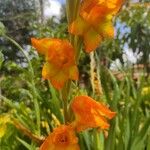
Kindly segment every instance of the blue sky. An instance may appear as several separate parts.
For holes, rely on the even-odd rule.
[[[65,3],[65,0],[56,0],[59,1],[61,3]]]
[[[63,0],[48,0],[47,3],[44,3],[44,17],[47,18],[51,18],[49,17],[55,16],[59,18],[61,13],[61,4],[65,1]]]

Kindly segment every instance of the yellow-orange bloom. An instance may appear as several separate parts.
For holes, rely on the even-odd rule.
[[[74,129],[70,126],[64,125],[59,126],[58,128],[54,129],[54,130],[46,139],[42,145],[41,144],[40,150],[80,150],[78,143],[78,138],[76,137]]]
[[[114,37],[114,28],[112,23],[112,19],[115,14],[117,13],[121,6],[123,2],[123,0],[83,0],[81,4],[79,15],[76,20],[75,19],[69,27],[69,32],[75,35],[78,35],[83,37],[83,39],[85,47],[86,52],[90,52],[97,48],[100,43],[104,38],[109,37],[111,38]]]
[[[100,13],[94,14],[97,16],[104,16],[109,14],[110,15],[114,15],[118,12],[124,1],[125,0],[83,0],[82,5],[81,3],[80,14],[85,20],[87,16],[88,17],[92,17],[88,19],[93,19],[91,18],[96,16],[90,16],[92,15],[91,12],[96,8],[94,7],[99,7],[99,12],[102,12]]]
[[[98,102],[97,102],[91,98],[87,96],[76,96],[72,102],[71,107],[75,115],[75,120],[72,124],[77,130],[78,131],[82,131],[89,128],[95,128],[108,129],[109,127],[109,125],[106,118],[111,119],[116,115],[116,113],[111,111],[104,105]]]
[[[43,68],[42,73],[43,78],[46,79],[50,80],[53,86],[58,89],[61,89],[66,81],[69,79],[76,80],[78,79],[78,69],[75,62],[75,54],[74,50],[72,46],[67,40],[63,40],[50,38],[45,38],[41,39],[31,38],[32,45],[36,48],[38,52],[45,55],[46,61]]]

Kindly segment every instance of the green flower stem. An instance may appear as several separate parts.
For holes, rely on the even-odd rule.
[[[70,80],[68,81],[67,81],[64,87],[61,92],[62,96],[63,103],[64,117],[64,122],[66,125],[69,121],[68,107],[68,102],[70,90],[71,82]]]
[[[34,97],[33,100],[36,114],[37,128],[37,134],[40,135],[40,111],[39,104],[37,99],[39,96],[36,90],[35,86],[34,77],[34,73],[32,65],[29,58],[25,52],[24,51],[22,47],[14,40],[8,36],[6,35],[4,35],[5,38],[13,44],[22,52],[25,57],[27,61],[29,66],[29,70],[31,75],[31,82],[32,86],[31,89],[32,87],[33,97]]]
[[[68,24],[69,25],[71,24],[74,19],[75,21],[75,19],[77,16],[79,11],[80,1],[81,0],[66,0],[66,12]],[[68,101],[70,93],[71,81],[70,79],[69,81],[67,81],[64,87],[61,92],[62,97],[63,101],[64,118],[64,121],[66,125],[69,121],[68,106]],[[75,50],[76,63],[77,61],[77,57],[76,57],[78,54],[80,50],[78,47],[79,47],[78,44],[77,40],[78,41],[77,39],[76,41],[76,36],[69,34],[70,41],[73,46]]]
[[[100,135],[100,133],[96,130],[98,129],[94,129],[94,135],[93,133],[94,137],[94,150],[103,150],[103,146],[101,146]]]
[[[82,39],[77,36],[75,36],[74,45],[76,53],[75,60],[76,58],[76,63],[78,64],[80,56],[82,45]]]
[[[79,13],[80,4],[80,0],[66,0],[66,12],[68,24],[68,26],[78,17]],[[79,53],[80,53],[80,49],[79,46],[80,48],[79,44],[80,46],[79,41],[79,37],[71,34],[69,34],[70,41],[74,48],[75,49],[76,57],[76,59]]]
[[[64,114],[64,123],[67,124],[69,122],[68,117],[68,100],[66,99],[67,100],[63,100],[63,104]]]
[[[70,23],[77,17],[80,4],[80,0],[66,0],[66,12],[68,24],[72,24]]]

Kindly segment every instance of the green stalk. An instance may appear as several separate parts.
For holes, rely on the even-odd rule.
[[[101,141],[100,140],[100,133],[96,130],[98,129],[94,129],[94,134],[93,132],[94,138],[94,150],[103,150],[103,145]]]
[[[29,70],[31,75],[31,82],[32,86],[33,98],[34,96],[33,101],[35,109],[37,125],[37,135],[40,135],[40,111],[39,104],[37,99],[38,95],[35,87],[34,77],[34,73],[32,65],[29,58],[25,52],[24,51],[22,47],[14,40],[8,36],[6,35],[4,35],[5,38],[13,44],[22,52],[25,57],[27,61],[29,66]]]
[[[76,16],[77,18],[79,8],[80,0],[66,0],[66,12],[68,24],[69,25],[71,24],[74,19],[75,21]],[[66,125],[69,121],[68,106],[68,101],[70,93],[71,81],[70,79],[69,81],[67,81],[64,87],[61,92],[62,97],[63,101],[64,118],[64,121]],[[75,36],[70,34],[69,35],[71,44],[72,44],[75,50],[75,57],[77,56],[79,52],[78,51],[80,50],[78,44],[79,43],[75,40]],[[77,59],[76,57],[76,61],[77,63]]]
[[[68,114],[68,100],[66,98],[64,101],[63,99],[63,103],[64,115],[64,123],[67,124],[69,122],[68,117],[69,119]]]
[[[80,0],[66,0],[66,12],[68,24],[68,26],[76,19],[79,14]],[[76,44],[79,42],[75,42],[77,41],[76,38],[77,37],[78,39],[78,37],[71,34],[69,34],[70,41],[73,46],[74,46],[75,50],[78,50],[76,46]]]
[[[77,17],[79,9],[80,4],[80,0],[66,0],[66,12],[68,24],[69,24]]]
[[[71,83],[70,79],[65,85],[61,92],[62,96],[63,103],[64,117],[64,122],[66,125],[69,121],[68,107],[68,102],[70,90]]]

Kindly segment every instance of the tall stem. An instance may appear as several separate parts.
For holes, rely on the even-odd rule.
[[[94,135],[93,133],[94,137],[94,150],[103,150],[102,142],[101,144],[100,142],[100,135],[98,131],[96,130],[98,129],[94,129]]]
[[[64,121],[66,125],[69,121],[68,107],[68,102],[70,91],[71,81],[69,81],[71,80],[67,81],[64,87],[61,92],[62,92],[63,105],[64,115]]]
[[[8,36],[6,35],[4,35],[4,37],[17,47],[23,54],[25,57],[28,63],[29,67],[29,69],[31,77],[32,90],[33,94],[33,101],[35,109],[37,125],[37,134],[40,135],[40,111],[39,104],[37,99],[38,95],[35,87],[34,77],[34,73],[32,65],[29,58],[25,52],[24,51],[22,47],[14,40]]]
[[[68,24],[68,27],[72,22],[72,21],[76,19],[76,16],[77,18],[79,8],[80,0],[66,0],[66,12]],[[70,91],[71,83],[70,79],[69,81],[67,81],[64,87],[61,92],[63,101],[64,117],[64,121],[66,125],[69,121],[68,106],[68,102]],[[73,46],[75,50],[75,58],[78,54],[78,50],[79,51],[78,47],[78,43],[75,39],[75,36],[70,34],[69,37],[70,37],[70,41]],[[77,58],[76,61],[77,63]]]
[[[76,19],[79,14],[80,0],[66,0],[66,14],[67,18],[68,26],[71,25],[72,22]],[[71,34],[69,35],[71,44],[74,46],[75,38],[76,36],[73,35]]]

